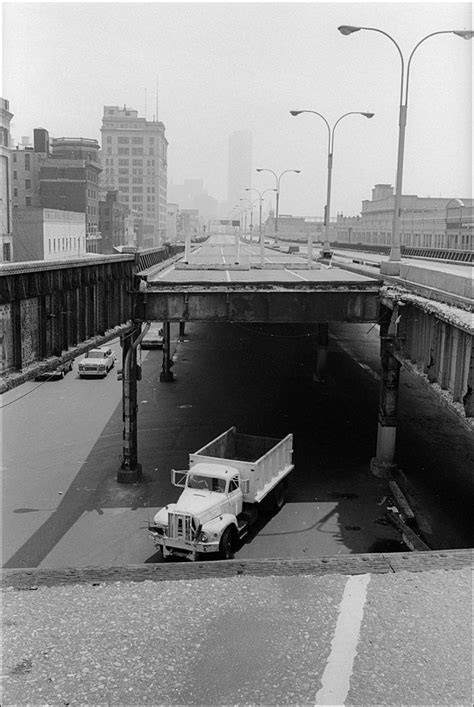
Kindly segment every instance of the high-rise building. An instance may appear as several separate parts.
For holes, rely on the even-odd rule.
[[[245,194],[245,189],[252,186],[252,134],[248,131],[236,131],[229,136],[228,171],[228,202],[229,208],[233,208]]]
[[[168,143],[165,137],[165,127],[163,123],[155,120],[150,121],[138,116],[138,111],[124,107],[104,106],[101,131],[102,137],[101,159],[103,170],[101,184],[105,190],[120,190],[120,199],[131,209],[141,214],[143,218],[152,222],[154,226],[153,245],[158,245],[166,239],[167,208],[167,151]]]
[[[0,262],[12,260],[12,209],[11,198],[12,194],[11,189],[11,170],[10,123],[13,115],[9,110],[9,101],[0,97],[0,221],[1,227]]]

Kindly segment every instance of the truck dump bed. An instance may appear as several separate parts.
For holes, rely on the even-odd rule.
[[[284,478],[292,471],[293,435],[289,434],[282,440],[271,438],[238,433],[236,427],[231,428],[190,456],[189,461],[190,469],[194,463],[221,464],[226,462],[240,472],[245,501],[254,503],[260,501]]]

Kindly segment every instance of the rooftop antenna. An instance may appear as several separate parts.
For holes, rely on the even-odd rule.
[[[156,75],[156,121],[158,122],[158,83],[158,75]]]
[[[145,87],[144,91],[145,99],[145,105],[144,112],[145,118],[146,120],[147,112],[147,91]]]

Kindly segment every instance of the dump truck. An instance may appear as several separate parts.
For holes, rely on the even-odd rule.
[[[189,470],[171,470],[172,484],[184,489],[176,503],[171,503],[158,510],[148,527],[149,535],[161,550],[164,558],[176,556],[195,561],[199,555],[216,555],[221,559],[232,558],[237,541],[245,536],[256,519],[261,505],[278,510],[285,504],[288,481],[288,476],[293,469],[293,434],[280,439],[238,433],[236,427],[232,427],[196,452],[189,455]]]

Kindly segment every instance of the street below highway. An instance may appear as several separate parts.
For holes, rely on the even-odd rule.
[[[122,449],[121,385],[114,370],[104,379],[78,379],[76,366],[63,380],[26,384],[3,395],[3,566],[52,568],[94,565],[122,565],[161,561],[145,527],[158,508],[176,499],[180,491],[170,484],[170,470],[187,468],[187,456],[234,424],[241,432],[279,437],[294,433],[294,466],[287,503],[275,516],[262,515],[253,535],[237,551],[236,558],[301,558],[402,549],[397,533],[384,519],[387,492],[385,483],[369,474],[369,462],[375,451],[379,386],[378,330],[370,325],[331,324],[328,367],[324,382],[313,381],[316,336],[310,327],[187,323],[184,340],[178,340],[178,325],[171,325],[174,382],[160,383],[162,351],[153,350],[141,353],[143,376],[138,388],[139,460],[143,466],[143,482],[129,486],[116,483]],[[414,490],[413,504],[426,541],[434,549],[472,546],[470,510],[474,496],[471,472],[474,458],[473,439],[457,418],[410,374],[403,371],[400,392],[400,420],[396,458]],[[120,344],[112,344],[120,359]]]

